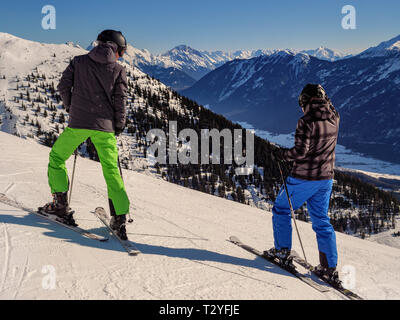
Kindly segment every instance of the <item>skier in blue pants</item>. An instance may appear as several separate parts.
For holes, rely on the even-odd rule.
[[[284,161],[293,162],[292,171],[286,181],[288,191],[294,210],[299,209],[306,201],[313,229],[316,233],[320,259],[320,264],[317,271],[330,277],[337,277],[336,267],[338,258],[335,233],[328,216],[328,211],[333,182],[335,153],[339,124],[339,116],[321,85],[307,84],[299,97],[299,103],[304,113],[297,126],[295,137],[295,146],[291,149],[276,149],[272,154],[277,161]],[[274,247],[267,252],[276,256],[283,261],[289,257],[292,244],[292,231],[290,206],[283,185],[274,203],[273,212]]]
[[[302,206],[307,201],[307,207],[311,220],[313,229],[316,233],[317,237],[318,247],[322,257],[326,256],[327,263],[326,264],[323,257],[321,263],[330,267],[336,267],[337,263],[337,259],[336,238],[334,230],[327,215],[332,187],[332,180],[311,181],[301,180],[289,176],[286,181],[289,194],[291,198],[293,209],[296,210]],[[273,209],[273,217],[274,239],[275,248],[279,249],[286,248],[290,249],[292,241],[292,234],[291,217],[289,205],[283,186],[276,200]]]

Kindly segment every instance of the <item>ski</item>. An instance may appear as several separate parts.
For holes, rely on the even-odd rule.
[[[326,278],[322,277],[321,277],[316,273],[314,271],[315,269],[316,268],[307,262],[302,258],[300,256],[296,251],[292,250],[291,254],[293,257],[293,261],[297,263],[306,269],[312,272],[313,276],[314,275],[326,283],[331,287],[347,297],[348,298],[352,300],[365,300],[350,290],[343,287],[344,286],[337,287],[339,286],[334,286],[330,283],[328,282]]]
[[[0,194],[0,202],[25,211],[31,214],[39,217],[48,221],[50,221],[64,227],[74,231],[87,238],[103,242],[107,241],[110,238],[106,237],[102,237],[81,228],[77,226],[72,226],[59,221],[57,216],[51,215],[45,214],[47,213],[40,212],[40,208],[36,211],[30,208],[26,208],[14,201],[10,199],[4,194]]]
[[[129,255],[135,256],[141,253],[130,240],[123,240],[117,236],[117,235],[114,231],[110,226],[110,219],[106,212],[104,208],[100,207],[98,207],[93,212],[103,223],[109,230],[120,243],[125,250],[126,250]]]
[[[238,237],[232,236],[231,236],[228,241],[242,248],[247,251],[256,255],[272,263],[277,266],[293,275],[305,283],[317,290],[321,292],[327,292],[330,290],[327,287],[319,284],[309,277],[299,272],[295,269],[292,269],[286,268],[279,263],[275,258],[271,256],[267,256],[263,253],[256,249],[241,242]]]

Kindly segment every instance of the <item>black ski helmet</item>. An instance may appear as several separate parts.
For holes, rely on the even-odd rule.
[[[304,108],[309,102],[313,97],[323,98],[327,98],[326,93],[323,87],[319,84],[307,84],[303,89],[300,95],[299,94],[298,102],[301,108],[305,109]]]
[[[118,45],[118,49],[117,49],[120,56],[122,57],[122,51],[125,51],[127,47],[127,43],[126,39],[120,31],[110,30],[103,30],[98,36],[97,41],[106,42],[110,41],[113,42]]]

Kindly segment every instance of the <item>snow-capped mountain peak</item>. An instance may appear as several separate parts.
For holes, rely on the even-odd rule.
[[[175,47],[162,55],[163,56],[179,56],[177,57],[184,55],[196,55],[200,57],[202,57],[202,53],[199,51],[194,49],[189,46],[185,45],[179,45]]]
[[[318,48],[311,50],[306,50],[300,51],[314,57],[315,57],[322,60],[334,61],[345,58],[351,56],[344,53],[334,50],[322,46]]]
[[[95,41],[92,41],[90,45],[85,49],[89,51],[90,51],[99,44],[98,43],[95,39]]]

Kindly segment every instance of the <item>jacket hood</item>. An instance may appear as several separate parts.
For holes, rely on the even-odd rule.
[[[116,53],[118,48],[116,44],[111,42],[106,42],[108,43],[102,43],[97,46],[90,51],[89,53],[89,57],[96,62],[103,64],[108,64],[113,63],[117,61],[115,54]]]
[[[326,120],[334,116],[334,111],[333,107],[329,101],[325,99],[319,98],[315,98],[311,100],[310,104],[310,108],[306,115],[308,115],[312,117],[314,119],[322,120]]]

